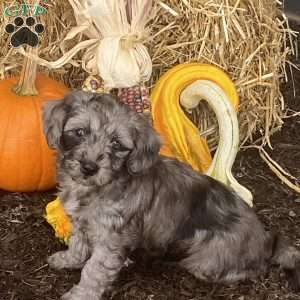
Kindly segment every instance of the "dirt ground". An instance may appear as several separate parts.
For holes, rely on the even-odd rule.
[[[55,271],[49,268],[46,262],[47,256],[65,247],[54,237],[53,231],[43,218],[45,205],[53,199],[55,191],[44,193],[27,194],[11,193],[0,191],[0,300],[55,300],[79,281],[80,271]],[[166,265],[160,261],[149,261],[143,253],[136,253],[133,258],[135,263],[124,269],[115,284],[111,292],[107,293],[105,299],[122,300],[220,300],[272,300],[279,299],[300,300],[300,294],[296,295],[290,292],[286,285],[284,277],[278,269],[272,269],[267,277],[230,286],[203,283],[180,269]],[[255,209],[267,228],[274,228],[290,238],[294,245],[300,247],[300,195],[293,192],[283,184],[269,169],[259,156],[256,150],[249,149],[240,153],[234,167],[234,172],[239,181],[246,186],[253,192],[255,201]],[[300,116],[293,118],[287,119],[281,132],[274,135],[272,139],[274,149],[271,154],[273,158],[300,180]],[[289,109],[300,112],[300,72],[294,74],[296,86],[296,99],[294,95],[291,82],[282,87]]]

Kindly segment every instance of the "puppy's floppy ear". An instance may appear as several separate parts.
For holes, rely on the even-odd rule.
[[[135,147],[131,152],[127,161],[127,168],[129,173],[133,175],[137,175],[145,172],[153,166],[159,157],[159,153],[161,145],[161,141],[159,136],[147,120],[143,119],[140,117],[134,129],[135,133],[134,135]]]
[[[63,124],[66,113],[64,109],[64,102],[61,100],[56,100],[54,101],[50,101],[45,104],[43,108],[43,117],[44,131],[47,141],[48,144],[50,148],[57,148],[62,132],[63,128]]]

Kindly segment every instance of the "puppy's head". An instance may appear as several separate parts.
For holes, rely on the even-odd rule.
[[[60,171],[68,174],[76,181],[85,185],[105,185],[120,173],[125,171],[132,175],[139,175],[150,169],[157,160],[160,147],[160,140],[158,135],[144,117],[130,110],[127,105],[122,104],[108,94],[94,94],[81,91],[75,91],[66,96],[62,101],[51,101],[45,105],[43,117],[44,121],[44,131],[50,147],[57,149],[60,163]]]

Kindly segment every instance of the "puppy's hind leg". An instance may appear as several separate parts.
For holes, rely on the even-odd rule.
[[[85,263],[89,256],[89,249],[87,240],[83,233],[77,230],[71,237],[69,241],[69,245],[68,250],[64,251],[60,251],[55,253],[48,258],[48,262],[49,266],[55,269],[62,269],[66,268],[71,269],[81,269]]]
[[[187,251],[187,256],[178,264],[199,279],[209,282],[215,282],[229,284],[249,278],[255,278],[264,270],[265,264],[261,261],[261,266],[257,266],[257,260],[255,257],[251,257],[246,253],[243,257],[240,255],[241,251],[241,247],[234,236],[235,235],[228,235],[225,239],[223,234],[208,234],[205,238],[195,241]]]

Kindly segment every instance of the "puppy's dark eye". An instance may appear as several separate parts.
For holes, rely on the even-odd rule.
[[[118,139],[114,138],[111,142],[112,149],[116,152],[125,152],[130,150],[122,144]]]
[[[121,143],[117,140],[115,139],[114,139],[111,144],[113,149],[116,150],[120,150],[122,147]]]
[[[85,129],[81,128],[77,129],[76,128],[75,133],[77,137],[82,137],[86,135],[86,133]]]

